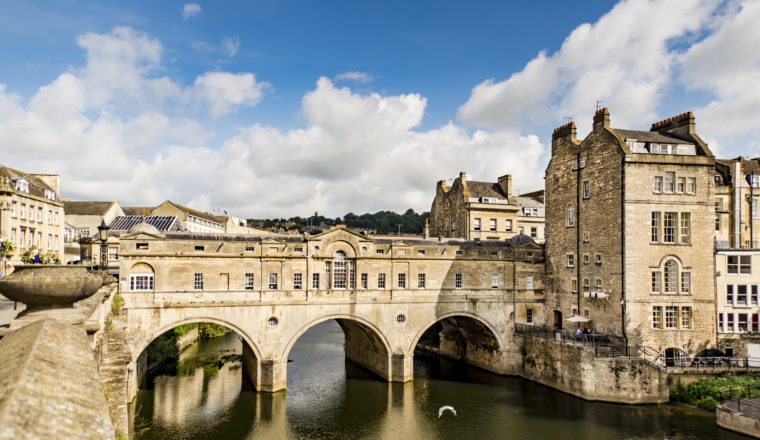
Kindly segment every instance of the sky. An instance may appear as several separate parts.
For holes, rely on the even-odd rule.
[[[124,206],[154,206],[168,199],[206,212],[218,208],[238,217],[261,218],[324,215],[330,217],[383,210],[429,211],[437,181],[453,179],[463,170],[471,180],[495,181],[498,176],[511,173],[516,194],[542,188],[553,128],[574,120],[581,138],[587,134],[598,102],[609,109],[613,127],[648,130],[652,123],[690,110],[695,114],[697,131],[717,157],[756,157],[760,143],[760,0],[641,0],[569,2],[441,1],[176,1],[0,1],[0,164],[27,172],[61,174],[61,196],[74,200],[117,200]]]

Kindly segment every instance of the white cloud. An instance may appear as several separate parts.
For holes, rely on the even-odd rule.
[[[221,51],[225,54],[231,57],[235,56],[240,46],[240,39],[236,36],[234,37],[226,38],[222,40],[221,47]]]
[[[567,37],[558,51],[551,54],[542,51],[521,70],[503,81],[487,80],[474,88],[468,101],[458,109],[458,117],[465,123],[473,126],[495,128],[531,126],[552,121],[561,123],[563,116],[573,116],[578,120],[582,131],[590,127],[590,118],[579,118],[593,112],[595,100],[600,100],[610,108],[618,125],[638,124],[656,119],[656,109],[672,79],[674,65],[678,54],[672,42],[687,39],[707,25],[717,5],[717,0],[627,0],[619,3],[595,23],[580,25]]]
[[[193,17],[198,15],[202,11],[201,6],[195,3],[188,3],[183,6],[183,18],[186,20]]]
[[[368,83],[373,81],[374,79],[371,75],[363,72],[355,71],[349,71],[338,74],[335,78],[335,81],[351,81],[361,83]]]
[[[215,118],[229,114],[238,106],[254,106],[262,100],[263,90],[270,85],[265,82],[257,82],[254,75],[250,73],[238,74],[223,72],[208,72],[196,78],[192,93],[195,98],[205,102],[210,106],[210,115]]]

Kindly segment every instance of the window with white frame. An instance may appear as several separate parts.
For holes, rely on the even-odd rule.
[[[320,274],[318,273],[313,273],[312,276],[312,289],[319,289],[320,287]]]
[[[378,280],[377,285],[378,289],[385,289],[386,287],[386,274],[384,273],[379,273],[378,276]]]
[[[653,306],[652,319],[653,328],[662,328],[663,321],[662,320],[662,306]]]
[[[574,267],[575,263],[574,258],[574,254],[566,254],[566,266],[570,268],[573,267]]]
[[[20,213],[19,218],[21,219],[25,219],[26,204],[22,203],[20,206]]]
[[[16,180],[15,188],[17,191],[29,193],[29,185],[28,181],[22,178],[20,178]]]
[[[42,223],[43,221],[43,209],[42,207],[38,207],[37,212],[37,222]]]
[[[497,229],[497,220],[495,219],[490,219],[489,223],[489,227],[490,231],[496,231]]]
[[[463,285],[463,280],[462,275],[461,273],[457,273],[456,275],[455,273],[455,288],[457,289],[461,289]]]
[[[53,212],[52,210],[48,210],[48,224],[52,225],[53,223]]]
[[[597,291],[601,291],[602,289],[602,280],[600,279],[596,279],[596,289]]]
[[[571,292],[573,293],[577,293],[578,291],[578,283],[577,279],[572,279],[571,282]]]
[[[665,175],[665,179],[664,192],[669,193],[673,193],[675,189],[675,173],[673,172],[666,172]]]
[[[531,238],[537,238],[537,227],[531,227],[531,232],[530,234]]]
[[[674,212],[665,212],[663,216],[663,243],[675,243],[678,214]]]
[[[48,234],[48,244],[47,248],[48,250],[52,250],[53,244],[52,234]]]
[[[150,273],[139,273],[135,274],[130,274],[129,283],[130,291],[152,291],[154,288],[154,274]]]
[[[58,245],[59,237],[58,235],[54,235],[54,251],[57,251],[58,249]]]
[[[334,255],[333,262],[334,267],[333,280],[333,288],[338,289],[345,289],[347,286],[347,265],[346,256],[345,252],[341,251],[336,251]]]
[[[254,288],[254,274],[252,273],[246,273],[244,279],[244,289],[247,290],[253,290]]]
[[[480,231],[481,229],[481,219],[479,218],[474,218],[474,230],[476,231]]]
[[[75,228],[74,231],[74,240],[80,240],[81,238],[88,237],[89,235],[89,229],[87,228]]]
[[[661,212],[651,212],[651,237],[650,241],[653,243],[658,243],[660,238],[661,218]]]
[[[17,215],[17,203],[16,201],[12,201],[11,204],[11,216],[15,218]]]
[[[732,274],[751,274],[751,255],[727,255],[727,273]]]
[[[512,226],[512,221],[511,219],[507,219],[505,222],[505,231],[508,232],[512,232],[513,224]]]
[[[679,193],[684,193],[685,191],[686,180],[685,177],[678,177],[677,180],[676,192]]]
[[[574,206],[572,205],[568,205],[566,209],[566,226],[569,227],[573,227],[575,218],[573,217],[575,216],[574,211]]]
[[[738,285],[735,287],[736,291],[736,301],[733,305],[739,305],[744,306],[748,305],[748,292],[747,285]]]
[[[664,266],[664,293],[677,293],[677,287],[678,267],[676,261],[671,259],[666,262]]]
[[[584,254],[583,257],[583,263],[584,265],[588,265],[590,261],[590,256],[588,254]]]
[[[203,274],[201,273],[195,273],[194,276],[193,289],[197,291],[199,290],[203,290],[204,284],[203,278]]]
[[[361,276],[361,288],[363,289],[367,289],[368,287],[368,274],[366,273],[362,273]]]
[[[685,272],[685,271],[681,273],[681,294],[690,294],[691,290],[691,279],[690,272]]]
[[[590,196],[590,182],[587,180],[582,182],[582,186],[583,196],[584,199],[588,199]]]
[[[726,288],[726,302],[729,306],[734,304],[734,285],[727,285]]]
[[[406,274],[404,273],[399,273],[398,276],[398,288],[406,289]]]
[[[533,309],[531,308],[527,308],[526,311],[526,323],[531,324],[533,323]]]
[[[117,261],[118,259],[118,252],[119,248],[116,246],[109,246],[108,249],[108,260],[111,261]]]
[[[753,197],[751,201],[751,216],[752,218],[756,218],[760,217],[760,214],[758,210],[758,203],[760,199],[756,197]]]
[[[678,324],[679,308],[676,306],[665,306],[665,328],[677,328]]]
[[[268,286],[269,290],[277,290],[278,288],[278,273],[269,273],[268,278]]]
[[[518,229],[518,233],[519,235],[523,235],[524,233],[524,228],[523,226],[519,226]]]
[[[686,188],[686,193],[689,194],[695,194],[696,192],[696,178],[690,177],[687,179]]]
[[[691,218],[689,213],[680,213],[680,243],[685,244],[690,244]]]
[[[660,193],[662,192],[662,188],[663,180],[662,176],[655,176],[654,179],[654,192],[656,193]]]
[[[494,289],[499,287],[499,275],[497,274],[492,274],[491,281],[491,288],[495,288]]]
[[[299,272],[297,272],[293,274],[293,289],[295,290],[299,290],[303,289],[303,275]]]
[[[425,273],[418,273],[418,288],[420,289],[424,289],[426,286],[426,278]]]
[[[583,288],[584,292],[589,292],[590,290],[590,283],[589,279],[584,279],[583,282]]]

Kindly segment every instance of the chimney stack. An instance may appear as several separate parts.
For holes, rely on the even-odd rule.
[[[596,111],[593,120],[593,130],[604,129],[610,129],[610,115],[606,107]]]

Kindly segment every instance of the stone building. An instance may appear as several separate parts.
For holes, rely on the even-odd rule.
[[[576,140],[576,128],[573,122],[555,129],[552,138],[551,159],[546,171],[547,271],[553,282],[548,308],[554,327],[566,326],[566,318],[572,314],[591,318],[589,325],[597,330],[625,337],[630,344],[644,347],[645,354],[664,360],[696,355],[702,350],[716,347],[713,252],[715,227],[713,155],[696,133],[693,114],[688,113],[653,124],[649,132],[610,128],[610,117],[606,108],[595,113],[592,132],[582,141]]]
[[[64,200],[64,216],[66,223],[71,226],[71,242],[67,242],[65,246],[65,255],[64,262],[67,263],[81,260],[81,254],[80,241],[85,238],[90,237],[97,237],[98,233],[98,227],[104,221],[108,226],[117,216],[123,216],[124,212],[117,201],[104,202],[94,201],[74,201]],[[119,248],[111,248],[109,252],[116,252]],[[116,255],[108,254],[111,258]]]
[[[746,248],[757,248],[760,241],[760,212],[757,205],[760,200],[760,159],[746,159],[739,157],[734,159],[724,160],[716,159],[715,175],[716,243],[716,249],[731,248],[735,249]]]
[[[437,183],[435,198],[431,206],[429,226],[429,235],[435,237],[462,238],[468,240],[504,240],[522,234],[532,237],[536,242],[544,243],[544,217],[543,194],[539,192],[523,196],[513,196],[511,175],[500,176],[496,183],[490,182],[468,181],[465,173],[461,172],[458,178],[448,187],[443,180]]]
[[[59,196],[59,176],[51,174],[30,174],[0,165],[0,236],[6,237],[16,245],[16,250],[10,260],[11,265],[19,263],[24,252],[33,247],[38,249],[43,253],[62,259],[64,246],[64,230],[63,205]],[[4,268],[0,266],[0,271],[4,272]]]
[[[176,216],[180,221],[184,229],[190,232],[215,233],[221,233],[225,232],[225,227],[224,222],[214,215],[189,208],[168,200],[151,210],[149,215],[154,216]]]

